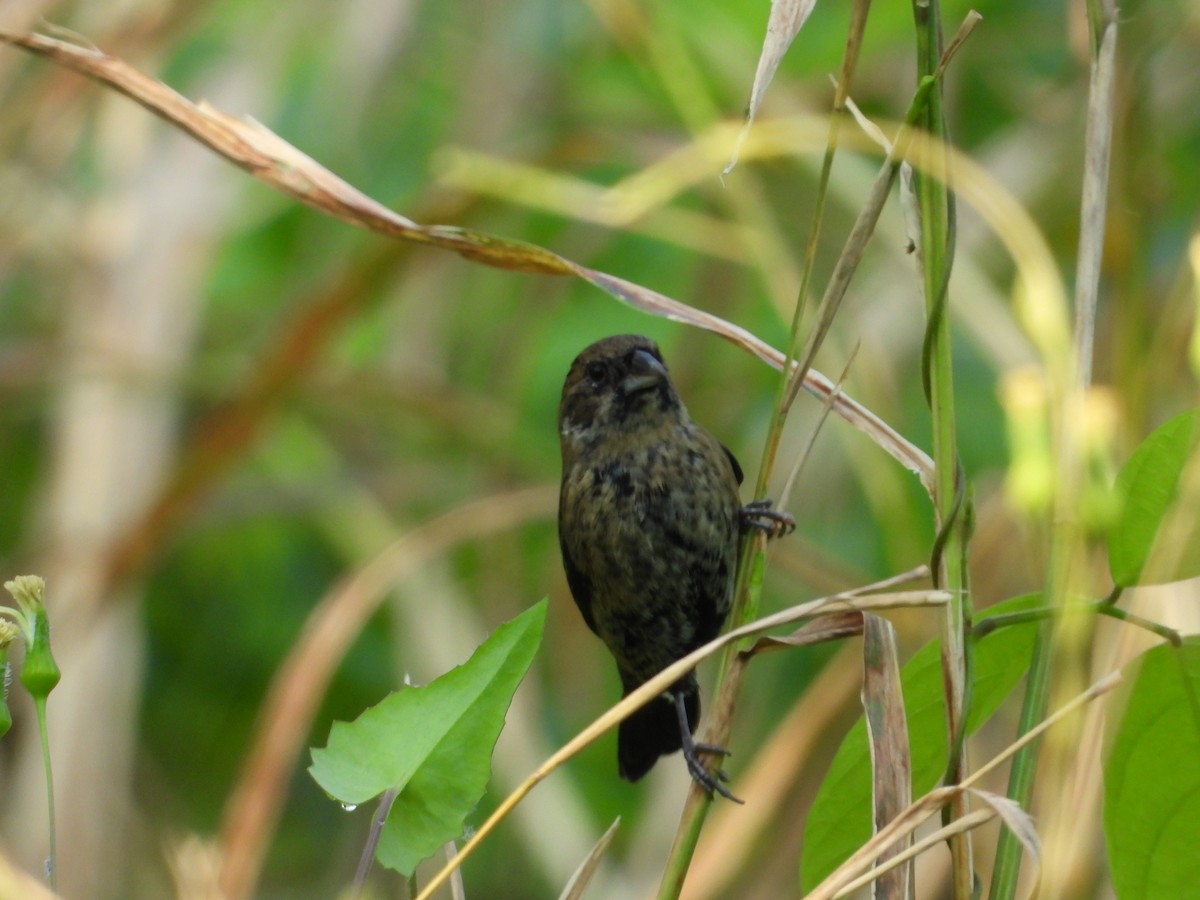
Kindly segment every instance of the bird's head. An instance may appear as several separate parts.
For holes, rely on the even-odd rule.
[[[585,445],[601,439],[616,440],[687,422],[687,412],[672,384],[657,345],[647,338],[635,335],[618,335],[594,343],[579,354],[570,368],[563,389],[559,412],[559,425],[565,451],[569,442]]]

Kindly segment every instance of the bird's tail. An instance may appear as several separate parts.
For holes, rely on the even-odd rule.
[[[654,699],[620,724],[618,732],[618,762],[621,777],[632,782],[638,781],[651,769],[660,756],[676,752],[682,748],[682,736],[673,694],[677,692],[682,694],[690,733],[696,727],[700,713],[699,689],[694,675],[690,675],[669,689],[668,693]],[[633,690],[638,685],[626,685],[625,694]]]

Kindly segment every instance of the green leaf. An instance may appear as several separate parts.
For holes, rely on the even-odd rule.
[[[422,687],[403,687],[360,715],[353,723],[334,723],[326,749],[313,748],[310,774],[326,792],[346,805],[358,805],[392,788],[398,791],[381,838],[377,858],[384,865],[410,875],[417,864],[444,843],[462,834],[464,820],[483,795],[490,772],[490,758],[512,697],[531,662],[541,639],[547,604],[545,599],[499,628],[475,652],[467,662]]]
[[[1116,585],[1159,584],[1200,575],[1200,531],[1190,509],[1181,509],[1181,479],[1200,438],[1200,410],[1191,410],[1168,421],[1153,432],[1137,449],[1118,475],[1117,486],[1123,501],[1121,513],[1109,536],[1109,556],[1111,573]],[[1155,562],[1147,572],[1147,562],[1155,549]],[[1182,507],[1194,506],[1189,497]],[[1178,509],[1183,515],[1171,516]]]
[[[810,891],[872,835],[871,784],[871,760],[864,719],[860,716],[842,743],[817,794],[804,829],[801,883],[804,893]],[[902,669],[901,676],[911,745],[912,787],[914,799],[936,786],[946,767],[948,751],[939,642],[935,639],[920,649]],[[973,733],[1009,695],[1028,667],[1037,626],[1019,625],[999,629],[976,642],[974,650],[975,682],[968,722],[968,733]],[[1000,614],[1038,607],[1042,600],[1039,593],[1014,598],[989,608],[988,614]]]
[[[1200,880],[1200,856],[1195,849],[1200,827],[1200,637],[1192,636],[1179,649],[1163,644],[1145,653],[1131,685],[1128,703],[1118,724],[1105,771],[1105,832],[1114,887],[1119,898],[1194,897]]]

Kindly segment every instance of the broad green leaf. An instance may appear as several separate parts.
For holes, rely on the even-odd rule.
[[[804,829],[801,883],[804,892],[811,890],[872,835],[871,762],[864,719],[860,716],[842,743],[817,794]],[[911,746],[912,796],[919,797],[935,786],[944,772],[948,753],[939,642],[935,640],[922,647],[902,669],[901,674]],[[997,630],[976,643],[974,660],[975,678],[972,704],[968,719],[968,732],[973,733],[1009,694],[1027,669],[1036,628],[1019,625]],[[989,616],[1036,607],[1041,601],[1040,593],[1014,598],[987,609]]]
[[[1117,486],[1123,501],[1121,513],[1109,536],[1109,557],[1112,576],[1116,585],[1159,584],[1200,575],[1200,534],[1190,497],[1184,498],[1181,481],[1200,439],[1200,410],[1191,410],[1168,421],[1153,432],[1137,449],[1118,475]],[[1156,554],[1149,568],[1152,551]]]
[[[547,604],[545,599],[499,628],[477,649],[467,662],[422,687],[403,687],[360,715],[353,723],[334,723],[326,749],[313,748],[310,774],[326,792],[346,805],[358,805],[392,788],[399,792],[388,817],[377,855],[381,863],[407,874],[442,844],[461,835],[464,820],[482,796],[490,773],[490,758],[512,697],[531,662],[541,639]]]
[[[1180,649],[1162,644],[1145,653],[1130,689],[1128,703],[1118,723],[1105,771],[1105,832],[1114,887],[1119,898],[1195,897],[1200,883],[1200,855],[1196,850],[1200,829],[1200,637],[1191,636]]]

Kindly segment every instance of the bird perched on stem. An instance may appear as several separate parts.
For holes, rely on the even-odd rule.
[[[738,494],[743,475],[737,460],[715,437],[691,420],[670,379],[657,345],[643,336],[624,335],[607,338],[587,347],[573,362],[563,388],[559,416],[563,469],[559,511],[559,538],[569,588],[586,623],[614,654],[625,695],[671,664],[717,636],[730,610],[741,529],[755,526],[777,536],[795,527],[791,517],[760,501],[743,507]],[[644,777],[659,757],[682,749],[691,776],[706,789],[736,799],[719,781],[726,779],[724,771],[709,772],[697,753],[725,754],[724,748],[696,743],[693,738],[701,707],[695,673],[689,673],[620,724],[618,735],[619,775],[632,782]]]

